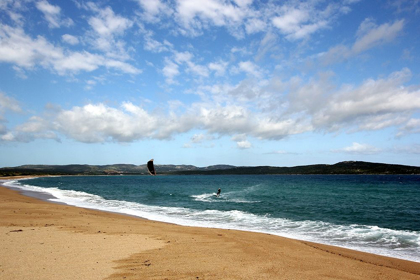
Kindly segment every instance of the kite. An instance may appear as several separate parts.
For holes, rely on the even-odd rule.
[[[156,172],[154,166],[154,162],[153,164],[154,159],[152,159],[148,161],[147,166],[148,171],[150,174],[151,175],[155,176],[156,174]]]

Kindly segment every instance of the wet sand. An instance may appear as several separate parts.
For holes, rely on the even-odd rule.
[[[22,195],[17,191],[0,186],[0,279],[420,279],[420,263],[391,258],[313,243],[284,238],[267,234],[228,230],[188,227],[152,221],[129,216],[81,208],[48,202],[32,197]]]

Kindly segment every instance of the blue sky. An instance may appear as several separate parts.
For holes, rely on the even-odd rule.
[[[189,164],[205,166],[214,164],[292,166],[321,163],[330,164],[346,160],[358,160],[420,166],[420,2],[405,0],[386,1],[362,0],[322,1],[183,0],[166,1],[158,0],[92,1],[0,0],[0,167],[25,164],[105,164],[122,163],[143,164],[152,157],[156,164]]]

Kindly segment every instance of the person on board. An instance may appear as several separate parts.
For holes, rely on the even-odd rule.
[[[219,188],[217,192],[216,196],[219,197],[221,193],[221,188]]]

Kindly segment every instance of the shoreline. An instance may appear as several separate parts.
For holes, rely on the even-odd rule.
[[[92,279],[137,279],[141,277],[148,279],[232,279],[326,279],[335,278],[358,279],[384,279],[386,274],[390,279],[420,279],[420,263],[387,257],[326,245],[286,238],[269,234],[222,229],[190,227],[148,220],[128,215],[75,207],[64,204],[58,204],[27,196],[2,185],[0,189],[0,230],[7,235],[7,240],[2,241],[1,248],[12,248],[27,249],[19,247],[20,236],[37,232],[48,234],[48,238],[59,244],[74,244],[71,236],[80,235],[96,240],[113,239],[105,248],[112,248],[111,252],[124,247],[125,254],[107,256],[108,262],[100,271],[108,271],[100,277],[98,273]],[[6,258],[19,262],[20,258],[6,253],[0,260],[0,279],[16,279],[16,268],[11,264],[5,265]],[[58,278],[52,271],[49,275],[41,274],[40,278],[47,279]],[[41,234],[41,237],[27,236],[34,243],[47,237]],[[30,273],[43,273],[36,268],[37,259],[32,259],[35,266]],[[77,247],[76,256],[87,249]],[[27,260],[35,253],[24,252]],[[75,279],[69,276],[60,275],[60,279]],[[89,257],[96,261],[99,257],[97,253]],[[140,247],[132,246],[132,242],[142,244]],[[77,271],[86,265],[78,264]],[[47,258],[50,253],[41,256]],[[136,241],[126,241],[132,238]],[[128,242],[124,245],[118,243]]]
[[[238,225],[234,226],[230,224],[214,222],[210,224],[201,222],[198,220],[185,220],[181,219],[177,220],[169,219],[164,215],[151,217],[146,214],[154,214],[148,211],[139,213],[132,209],[137,208],[123,206],[121,211],[120,207],[104,207],[99,204],[81,203],[69,202],[58,198],[62,195],[58,194],[57,198],[55,193],[53,194],[42,188],[38,188],[33,190],[29,190],[25,187],[10,185],[10,188],[17,190],[26,195],[50,202],[55,203],[69,205],[76,207],[85,208],[112,213],[116,213],[153,221],[190,227],[195,227],[221,229],[225,229],[266,234],[269,234],[290,239],[326,245],[362,252],[377,255],[404,260],[420,263],[419,256],[408,251],[408,255],[403,253],[406,251],[388,250],[377,247],[365,247],[361,243],[359,247],[351,243],[333,242],[328,239],[311,238],[311,236],[299,235],[287,232],[272,231],[269,229],[256,228]],[[9,179],[9,181],[22,180],[22,185],[26,178],[28,179],[48,176],[18,176],[13,179],[0,177],[0,185],[2,179]],[[387,227],[378,233],[381,234],[386,234]],[[405,234],[404,230],[400,230],[399,234]],[[47,177],[61,177],[56,175]]]

